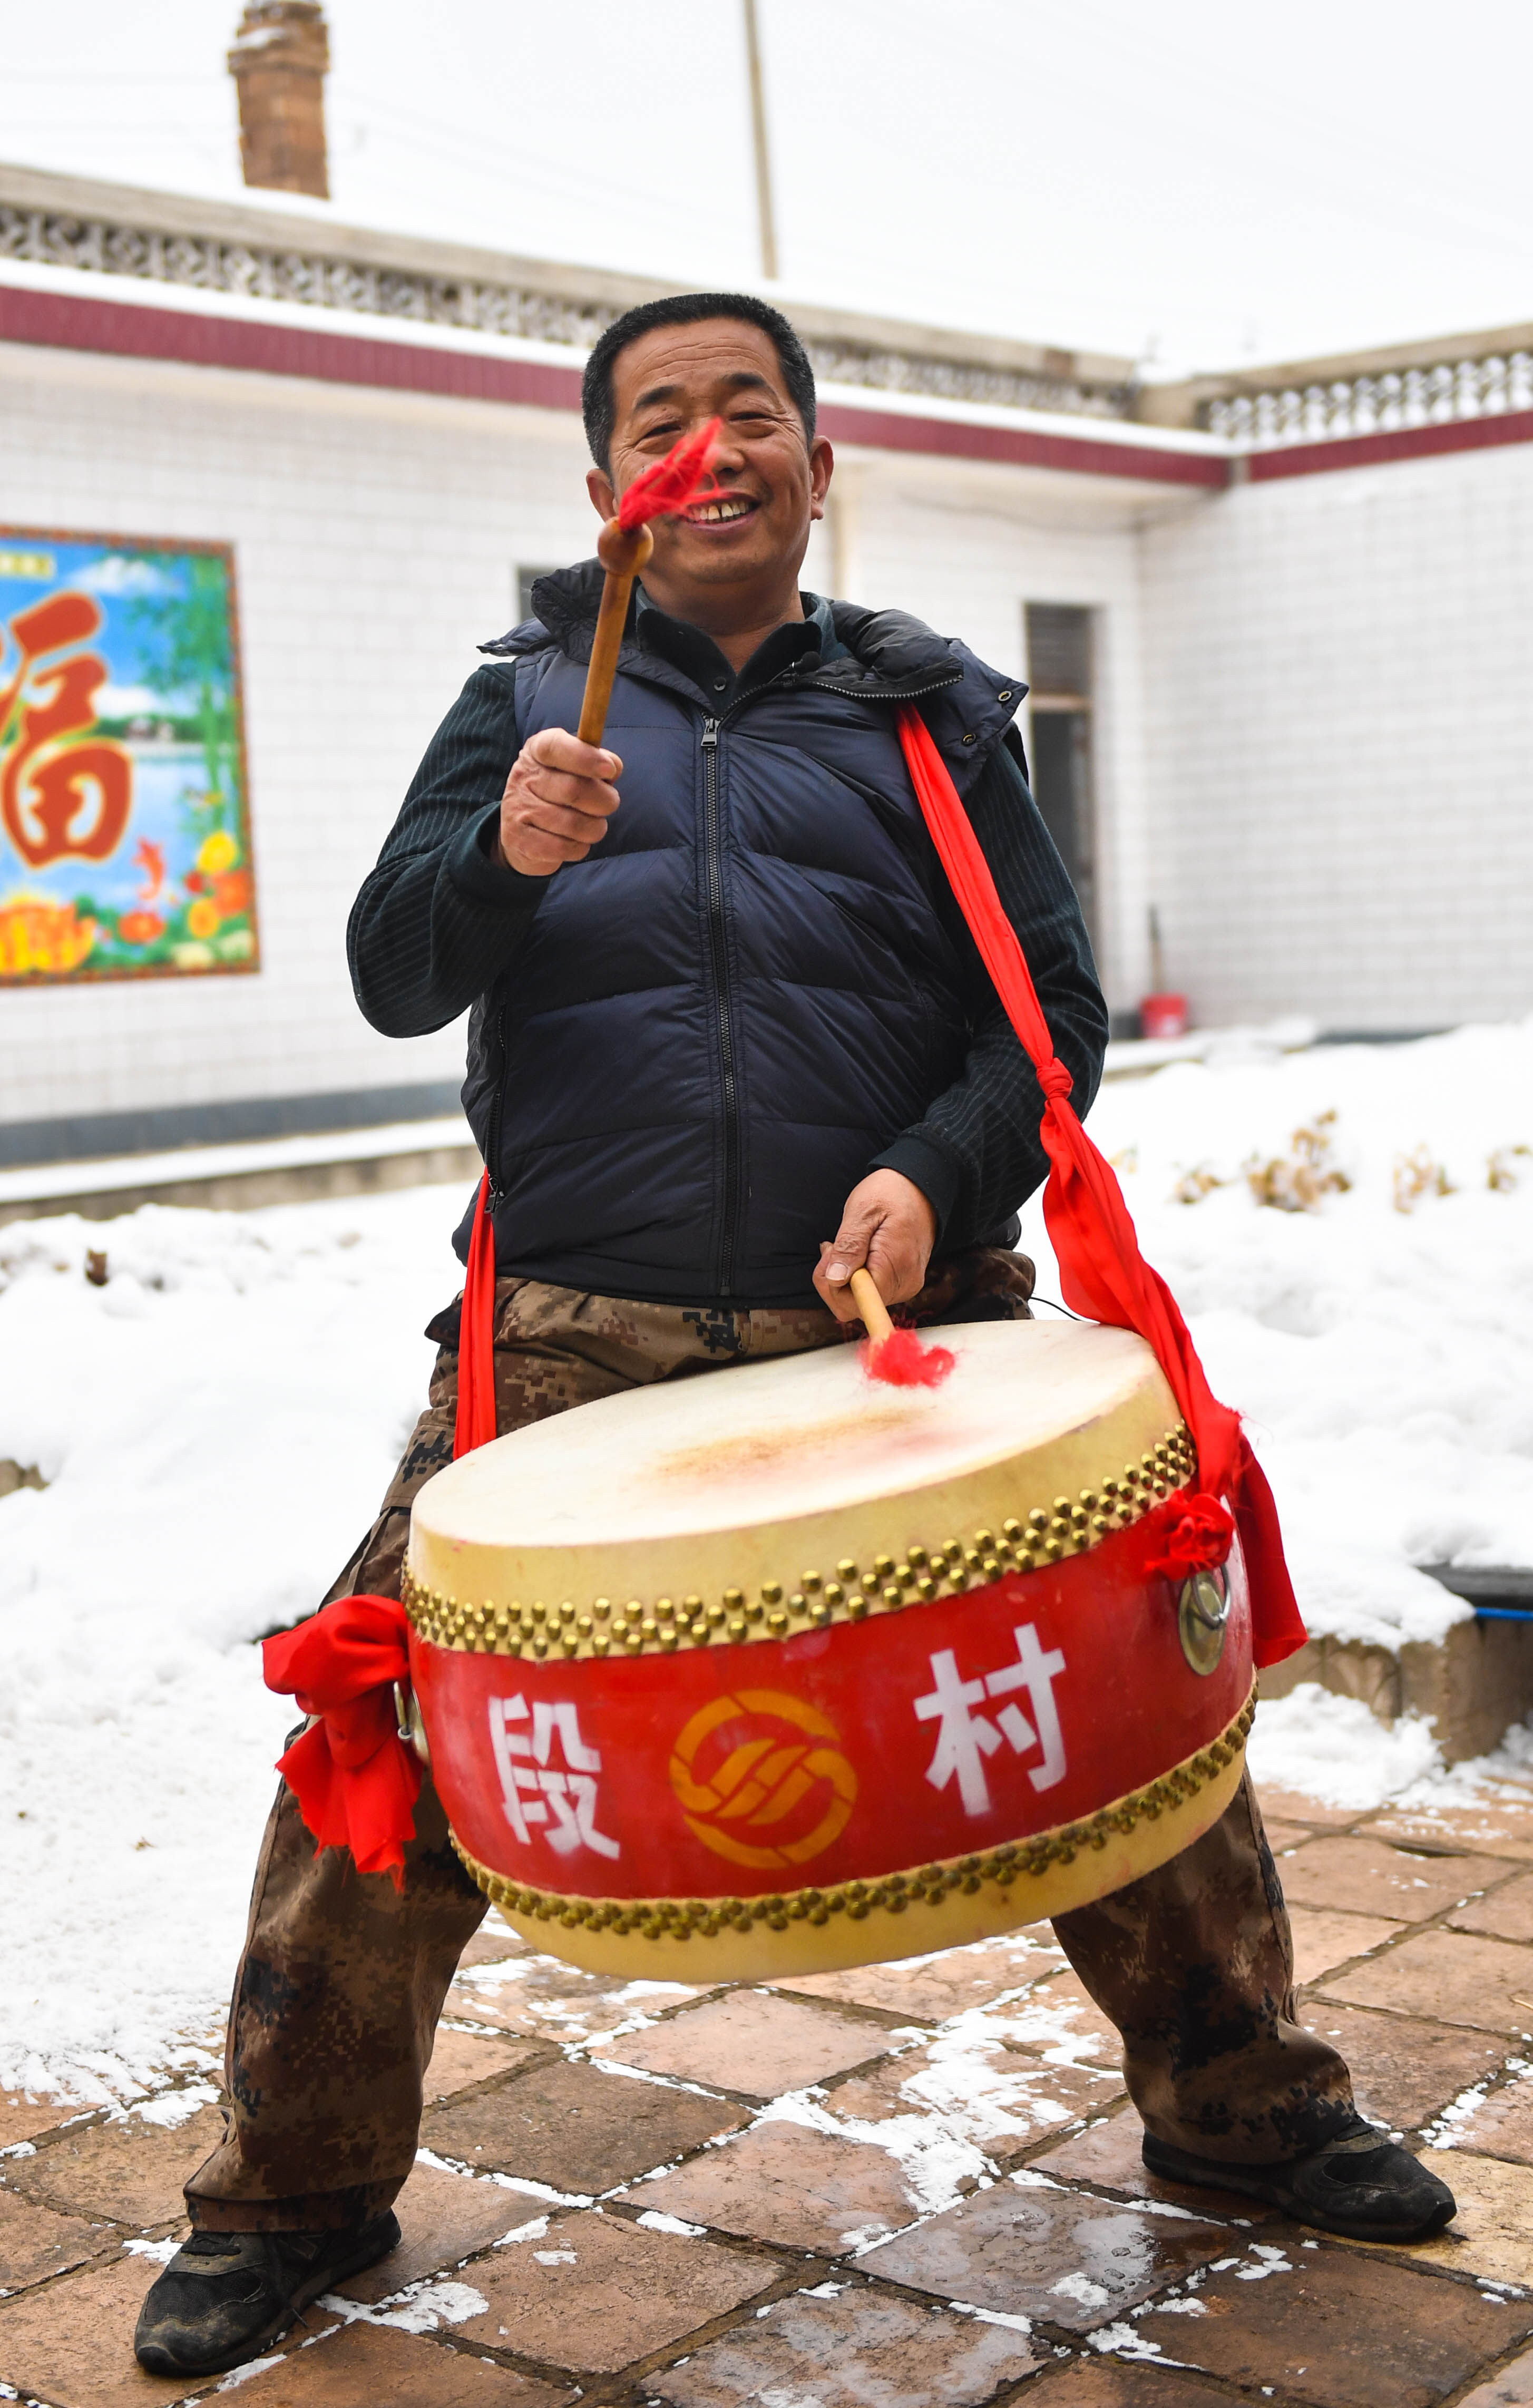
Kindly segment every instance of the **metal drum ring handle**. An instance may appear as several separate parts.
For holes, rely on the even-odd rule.
[[[1179,1635],[1185,1659],[1194,1672],[1206,1677],[1217,1668],[1224,1651],[1230,1607],[1230,1586],[1222,1568],[1197,1570],[1182,1584],[1178,1600]]]
[[[411,1749],[423,1766],[430,1766],[430,1748],[420,1706],[412,1686],[397,1681],[393,1684],[398,1740]]]

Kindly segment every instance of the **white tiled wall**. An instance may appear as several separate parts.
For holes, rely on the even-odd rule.
[[[476,663],[475,644],[512,624],[514,564],[579,558],[593,547],[578,423],[566,416],[0,346],[0,523],[230,540],[236,551],[263,967],[259,974],[0,990],[0,1120],[419,1082],[462,1074],[462,1027],[402,1043],[374,1034],[352,1001],[343,952],[346,917],[431,732]]]
[[[1302,1010],[1333,1028],[1407,1029],[1533,1009],[1533,444],[1239,486],[1203,510],[1143,533],[1141,546],[1152,887],[1166,927],[1168,975],[1205,1023]]]
[[[1241,487],[1214,497],[887,454],[848,453],[804,573],[809,585],[913,611],[1002,668],[1023,668],[1026,600],[1084,605],[1096,612],[1096,785],[1100,835],[1099,953],[1110,1002],[1130,1007],[1148,983],[1147,910],[1159,904],[1169,975],[1204,1022],[1306,1010],[1332,1027],[1409,1027],[1533,1007],[1533,790],[1528,660],[1533,635],[1533,445]],[[342,948],[346,916],[431,731],[476,662],[475,644],[511,621],[514,565],[582,557],[593,542],[580,429],[573,416],[0,345],[0,523],[233,541],[236,556],[264,966],[260,975],[0,991],[0,1120],[411,1083],[459,1075],[462,1028],[401,1044],[369,1031],[351,999]]]
[[[236,545],[263,963],[260,975],[0,991],[6,1041],[0,1119],[14,1120],[453,1079],[462,1069],[462,1027],[404,1043],[377,1037],[355,1010],[343,960],[345,919],[429,735],[472,666],[476,642],[510,624],[514,565],[578,559],[593,548],[583,444],[573,416],[0,345],[0,522],[42,527],[226,539]],[[855,508],[816,534],[804,575],[820,591],[845,580],[852,598],[905,608],[964,638],[998,667],[1022,668],[1025,599],[1082,601],[1104,611],[1101,810],[1113,834],[1104,918],[1110,931],[1124,918],[1120,888],[1136,889],[1143,809],[1137,745],[1137,594],[1131,513],[1092,491],[1062,505],[1059,481],[916,461],[849,461],[842,489]],[[1123,943],[1110,935],[1105,968],[1124,989]]]
[[[857,539],[845,547],[851,599],[906,608],[945,634],[957,634],[996,669],[1026,672],[1024,607],[1028,600],[1086,607],[1095,612],[1095,782],[1100,868],[1096,936],[1099,968],[1113,1008],[1131,1008],[1143,991],[1146,900],[1143,886],[1145,786],[1141,742],[1139,606],[1135,530],[1143,501],[1079,480],[997,468],[954,470],[943,463],[857,462]]]

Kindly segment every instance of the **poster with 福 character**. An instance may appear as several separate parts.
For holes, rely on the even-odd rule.
[[[241,718],[233,554],[224,545],[0,529],[0,984],[255,970],[259,958]]]

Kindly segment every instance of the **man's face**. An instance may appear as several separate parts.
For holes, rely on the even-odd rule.
[[[587,480],[592,499],[605,519],[628,485],[679,439],[718,416],[724,427],[706,495],[681,517],[652,521],[655,552],[644,577],[686,615],[689,590],[705,610],[779,587],[792,588],[804,556],[811,523],[822,517],[833,461],[828,442],[808,443],[801,419],[786,389],[775,347],[765,332],[747,322],[720,319],[652,330],[621,351],[612,368],[615,418],[609,477],[594,468]]]

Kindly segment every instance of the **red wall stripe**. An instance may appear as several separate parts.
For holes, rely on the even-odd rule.
[[[1533,441],[1533,409],[1421,427],[1347,437],[1254,452],[1246,456],[1249,479],[1254,482]]]
[[[301,328],[0,286],[0,339],[116,354],[564,409],[579,408],[580,379],[579,369]]]
[[[891,450],[1039,466],[1070,472],[1217,488],[1229,483],[1229,461],[1224,456],[1135,446],[1120,442],[899,414],[838,403],[826,403],[820,411],[820,425],[831,439]]]
[[[579,408],[580,376],[577,368],[306,328],[0,285],[0,340],[566,410]],[[1218,490],[1233,482],[1231,460],[1222,456],[885,411],[875,408],[827,402],[820,417],[830,438],[881,449]],[[1252,482],[1533,441],[1533,410],[1252,452],[1240,465]]]
[[[4,340],[563,409],[579,408],[580,377],[578,369],[305,328],[0,286],[0,339]],[[1224,458],[892,413],[827,404],[821,420],[830,437],[884,449],[1050,467],[1081,473],[1223,487],[1229,476]]]

